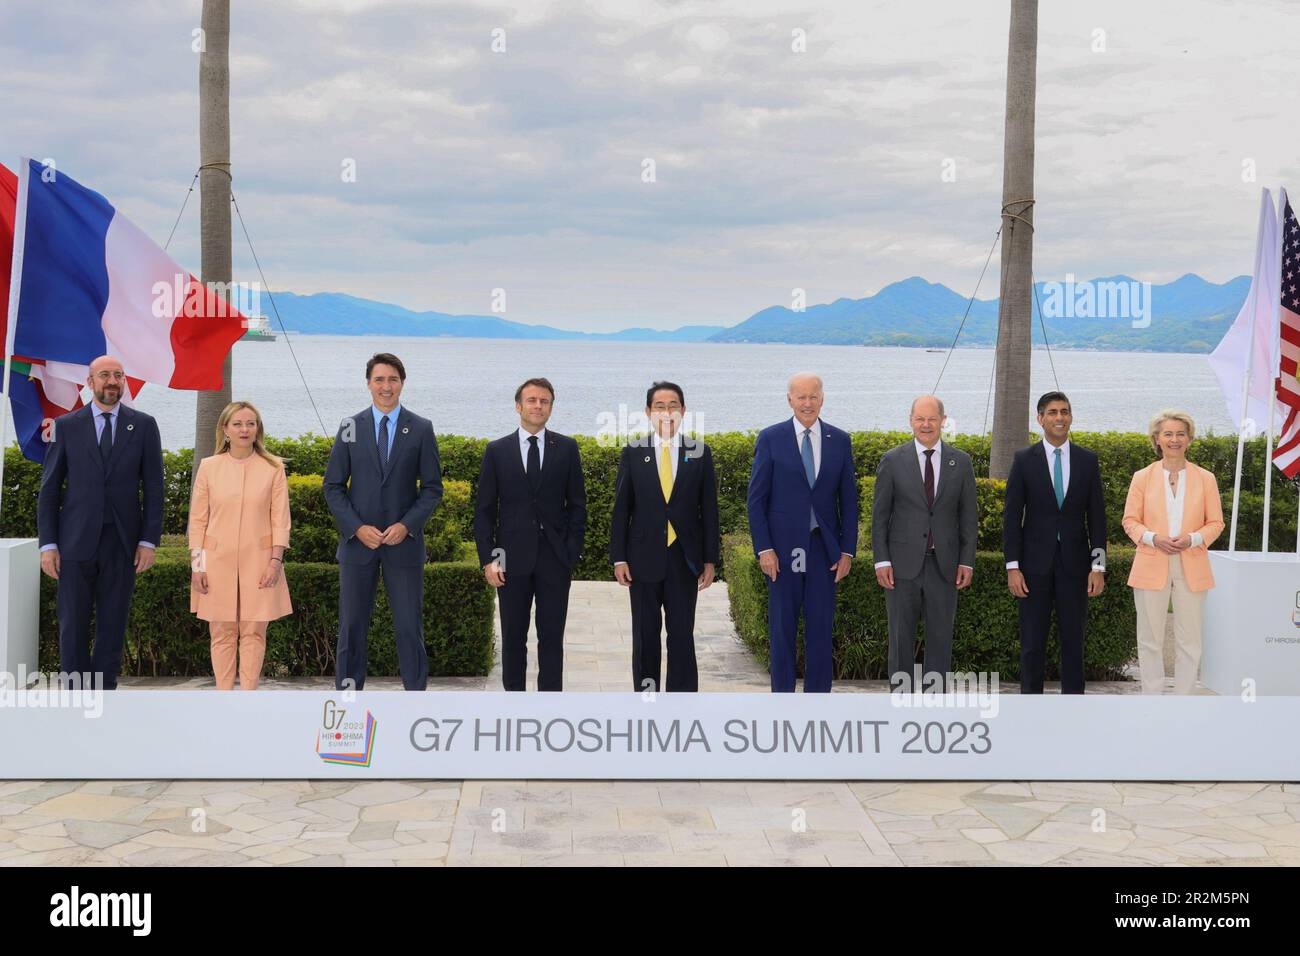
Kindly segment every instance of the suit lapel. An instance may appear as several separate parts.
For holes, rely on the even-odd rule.
[[[821,430],[821,459],[820,466],[817,470],[812,488],[816,489],[828,472],[837,472],[839,468],[839,448],[832,438],[830,429],[818,420],[818,426]]]
[[[404,448],[404,438],[409,432],[411,413],[403,406],[396,422],[390,421],[390,425],[393,429],[391,450],[388,456],[388,468],[382,473],[382,480],[386,482],[392,470],[393,464],[398,454]],[[376,456],[378,459],[378,445],[376,441]]]
[[[1165,498],[1164,484],[1165,480],[1162,462],[1158,460],[1148,468],[1147,489],[1147,504],[1154,519],[1145,522],[1148,528],[1159,534],[1167,535],[1169,528],[1168,515]]]
[[[105,470],[105,477],[111,474],[115,466],[134,437],[135,426],[133,410],[119,404],[118,409],[114,414],[117,420],[113,437],[112,452]],[[92,419],[92,439],[94,436],[94,427]]]
[[[937,485],[934,502],[936,506],[948,491],[954,479],[955,458],[950,458],[942,440],[936,444],[935,453],[931,458],[936,461],[936,471]],[[924,501],[924,475],[922,471],[921,492]]]
[[[376,422],[373,415],[373,409],[368,408],[354,417],[359,433],[357,440],[367,448],[370,457],[382,482],[384,477],[384,471],[380,464],[375,428]]]

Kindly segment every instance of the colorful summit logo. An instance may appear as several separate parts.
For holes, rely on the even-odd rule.
[[[324,763],[364,767],[369,767],[373,756],[377,724],[371,713],[367,710],[363,719],[359,717],[349,717],[349,709],[341,707],[332,700],[325,700],[322,719],[317,732],[316,752]]]

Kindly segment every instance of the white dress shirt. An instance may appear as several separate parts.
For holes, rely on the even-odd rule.
[[[1181,537],[1185,503],[1187,469],[1185,467],[1177,472],[1171,472],[1163,467],[1164,481],[1163,485],[1169,529],[1167,534],[1172,540]],[[1191,547],[1203,547],[1203,536],[1198,532],[1191,532]],[[1150,546],[1154,546],[1155,531],[1146,531],[1141,538],[1142,542]],[[1175,476],[1175,487],[1171,487],[1170,476]]]
[[[810,428],[809,437],[811,442],[814,466],[814,479],[819,476],[820,470],[822,446],[822,435],[820,429],[820,420],[818,417]],[[804,439],[804,433],[806,426],[799,422],[798,418],[792,416],[791,420],[795,431],[796,439],[796,449],[802,462],[802,447]]]
[[[521,458],[526,473],[529,448],[528,438],[533,437],[522,426],[517,429]],[[539,458],[539,467],[544,466],[544,454],[546,430],[544,426],[536,435]]]

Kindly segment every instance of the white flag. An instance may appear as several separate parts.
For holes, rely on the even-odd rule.
[[[1275,307],[1280,291],[1276,251],[1278,247],[1277,220],[1270,191],[1263,188],[1251,289],[1237,317],[1208,359],[1223,391],[1231,420],[1240,427],[1244,417],[1247,436],[1261,434],[1269,427],[1269,399],[1274,396],[1274,382],[1277,375],[1280,353],[1279,334],[1275,321]],[[1247,404],[1243,414],[1242,403],[1242,386],[1248,367],[1250,378]],[[1285,421],[1285,409],[1279,402],[1277,422]]]

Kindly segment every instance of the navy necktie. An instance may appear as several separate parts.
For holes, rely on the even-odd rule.
[[[380,462],[382,471],[386,472],[388,467],[389,453],[389,417],[385,414],[381,419],[379,428],[378,441]]]
[[[537,490],[540,484],[540,453],[538,445],[538,437],[534,435],[527,439],[529,446],[527,456],[527,465],[526,470],[529,481],[533,489]]]
[[[99,447],[102,460],[105,465],[107,465],[111,457],[113,441],[112,413],[104,412],[101,415],[103,425],[99,441]]]

